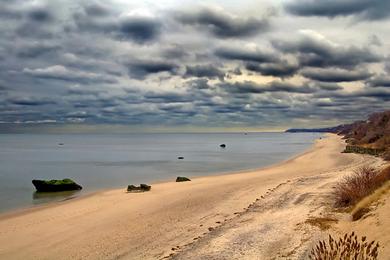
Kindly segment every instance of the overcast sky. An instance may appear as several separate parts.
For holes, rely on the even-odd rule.
[[[278,1],[273,0],[207,1],[170,0],[149,1],[109,0],[94,1],[76,0],[2,0],[0,6],[0,129],[30,126],[42,128],[49,125],[65,129],[92,129],[98,125],[107,130],[113,125],[131,129],[226,130],[277,130],[292,127],[328,126],[364,118],[368,113],[390,109],[390,0],[300,0]]]

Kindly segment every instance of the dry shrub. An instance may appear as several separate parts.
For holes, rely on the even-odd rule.
[[[308,258],[315,260],[332,260],[336,259],[351,260],[373,260],[377,259],[378,255],[379,243],[375,243],[375,241],[370,242],[366,241],[366,237],[362,237],[359,241],[357,236],[356,236],[353,231],[350,235],[346,234],[341,238],[337,240],[333,239],[330,234],[328,240],[320,241],[317,244],[311,251]]]
[[[374,191],[379,187],[383,185],[386,181],[390,180],[390,166],[381,171],[375,169],[370,167],[362,167],[357,170],[351,175],[345,177],[341,182],[336,185],[334,193],[336,207],[346,207],[351,206],[355,204],[360,200]]]

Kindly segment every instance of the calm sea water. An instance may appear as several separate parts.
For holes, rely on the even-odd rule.
[[[311,133],[249,133],[245,135],[241,133],[228,133],[208,134],[145,134],[107,135],[73,134],[69,135],[39,134],[0,134],[0,211],[60,200],[103,189],[112,188],[126,188],[128,184],[148,183],[166,180],[174,180],[176,176],[187,176],[191,177],[243,170],[267,166],[286,159],[307,149],[319,135]],[[85,187],[81,192],[52,194],[36,194],[30,180],[41,179],[54,179],[71,178]],[[224,150],[218,146],[223,142],[228,146]],[[177,156],[183,156],[185,160],[178,160]]]

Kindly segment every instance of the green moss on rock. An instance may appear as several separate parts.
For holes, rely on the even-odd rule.
[[[64,191],[77,190],[81,190],[83,186],[81,186],[74,181],[70,179],[66,178],[68,179],[56,180],[32,180],[32,183],[35,187],[38,192],[57,192]]]

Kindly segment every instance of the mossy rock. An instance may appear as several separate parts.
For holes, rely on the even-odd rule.
[[[149,191],[151,190],[151,186],[146,184],[140,184],[140,186],[130,185],[128,185],[127,190],[127,192],[142,192]]]
[[[191,181],[189,178],[185,177],[182,177],[180,176],[176,178],[176,182],[180,182]]]
[[[32,180],[32,183],[35,187],[38,192],[58,192],[62,191],[81,190],[82,188],[82,186],[81,186],[74,181],[70,179],[63,179],[61,180]]]

